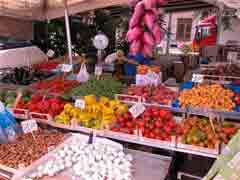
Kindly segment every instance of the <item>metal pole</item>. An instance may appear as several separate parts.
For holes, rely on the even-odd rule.
[[[72,48],[71,35],[69,21],[69,19],[68,14],[69,16],[67,4],[65,2],[65,7],[64,11],[65,17],[65,26],[67,35],[68,51],[69,58],[69,62],[72,66],[73,63],[72,54]]]
[[[217,40],[216,44],[219,45],[221,40],[222,26],[222,16],[224,8],[224,4],[220,4],[218,9],[217,16]]]
[[[167,48],[166,46],[167,50],[166,48],[166,54],[169,55],[170,40],[171,31],[172,19],[172,14],[170,11],[168,20],[167,35]]]

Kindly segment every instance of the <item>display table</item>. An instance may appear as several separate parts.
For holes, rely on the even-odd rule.
[[[112,147],[117,147],[125,152],[125,154],[131,154],[133,158],[132,165],[133,176],[133,180],[144,180],[148,179],[155,180],[164,180],[168,174],[168,173],[172,158],[165,156],[159,155],[133,150],[128,149],[124,149],[121,144],[102,138],[97,138],[93,141],[96,143],[105,144]],[[54,150],[49,152],[49,153],[42,157],[38,160],[34,162],[29,166],[25,168],[17,170],[14,175],[13,180],[18,180],[24,177],[29,175],[33,172],[35,172],[38,167],[45,164],[45,163],[54,159],[54,153],[59,152],[59,150],[63,148],[68,145],[70,145],[76,141],[81,142],[88,140],[88,136],[80,134],[74,134],[68,138]],[[71,168],[67,168],[55,176],[53,177],[46,177],[42,180],[57,180],[61,179],[68,180],[72,180],[73,175],[72,172],[73,165]]]
[[[28,66],[34,64],[40,63],[48,59],[46,55],[37,47],[35,46],[30,46],[32,47],[16,48],[17,49],[1,50],[0,53],[0,69],[4,68]]]
[[[163,156],[146,153],[139,151],[132,150],[126,149],[126,152],[131,154],[133,156],[134,160],[134,179],[132,180],[144,180],[148,179],[155,180],[164,180],[166,177],[168,173],[168,169],[170,165],[171,161],[171,158]],[[65,175],[58,175],[60,176],[44,178],[43,180],[70,180],[72,179]]]

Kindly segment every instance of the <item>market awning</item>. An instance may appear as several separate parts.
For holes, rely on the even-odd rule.
[[[21,19],[36,20],[52,19],[65,16],[64,15],[64,8],[65,0],[0,0],[0,16],[7,16]],[[90,10],[112,6],[122,5],[126,5],[128,1],[126,0],[66,0],[66,5],[68,6],[69,10],[69,14],[73,14]]]
[[[212,7],[214,5],[206,1],[202,0],[167,0],[167,2],[165,6],[164,7],[165,11],[169,12],[184,11],[191,10],[195,9],[202,8]]]
[[[0,0],[0,16],[9,16],[17,18],[26,19],[45,19],[46,15],[45,15],[47,11],[53,10],[57,8],[62,7],[65,5],[65,0]],[[68,6],[73,6],[80,3],[84,1],[89,1],[87,0],[66,0],[67,7]]]
[[[52,19],[64,16],[64,8],[65,0],[0,0],[0,16],[7,16],[24,19],[37,20]],[[219,5],[223,3],[227,6],[234,8],[240,8],[240,0],[165,0],[168,1],[164,8],[168,11],[176,11],[191,10],[197,8],[203,8],[211,6],[215,6]],[[86,11],[113,6],[127,5],[128,0],[66,0],[67,5],[69,9],[69,14],[73,14]]]
[[[113,6],[126,5],[128,4],[128,0],[85,0],[81,2],[74,4],[68,6],[69,13],[70,15],[74,14],[88,11],[96,9],[105,8]],[[64,7],[60,7],[56,8],[52,8],[48,9],[47,10],[45,13],[45,17],[48,19],[52,19],[64,16]]]

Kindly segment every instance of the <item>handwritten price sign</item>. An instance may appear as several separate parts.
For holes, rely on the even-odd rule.
[[[204,76],[200,74],[193,74],[192,81],[193,82],[198,83],[202,83],[204,79]]]
[[[37,131],[38,130],[38,126],[35,120],[29,120],[21,122],[22,129],[25,134],[28,133],[32,133],[33,131]]]
[[[85,109],[85,101],[82,99],[77,99],[75,102],[75,107],[82,109]]]
[[[136,118],[142,114],[145,110],[145,106],[141,103],[138,103],[134,105],[129,109],[129,111],[132,115],[135,119]]]

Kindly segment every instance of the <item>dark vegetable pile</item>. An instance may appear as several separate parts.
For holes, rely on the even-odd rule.
[[[21,67],[19,68],[15,68],[10,72],[5,75],[2,79],[1,81],[4,83],[20,85],[28,85],[34,82],[48,78],[55,74],[52,74],[54,73],[40,71],[36,69],[32,69],[25,67]]]

